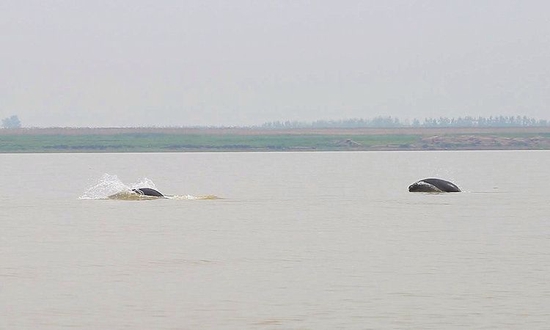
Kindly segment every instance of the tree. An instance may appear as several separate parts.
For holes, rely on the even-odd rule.
[[[2,125],[3,127],[8,129],[13,128],[21,128],[21,123],[18,117],[19,116],[13,115],[10,117],[9,117],[2,119]]]

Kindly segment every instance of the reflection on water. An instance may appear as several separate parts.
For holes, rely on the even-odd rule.
[[[2,203],[0,243],[0,329],[272,329],[547,329],[550,298],[550,227],[547,220],[550,209],[547,196],[549,152],[366,152],[358,153],[81,154],[0,155],[0,199]],[[109,196],[140,186],[155,188],[155,183],[177,200],[199,199],[185,193],[200,191],[225,197],[207,202],[174,202],[170,199],[134,203],[104,200]],[[453,194],[408,193],[409,183],[429,176],[445,177],[457,183],[465,192]],[[145,176],[155,178],[155,182],[144,178],[128,185],[123,183]]]

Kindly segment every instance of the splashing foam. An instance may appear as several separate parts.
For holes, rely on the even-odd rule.
[[[157,189],[153,181],[147,178],[143,178],[138,181],[130,186],[131,189],[144,188],[151,188],[156,190]]]
[[[130,187],[127,186],[115,175],[104,174],[98,182],[98,183],[88,189],[79,199],[104,199],[111,195],[121,192],[126,191],[131,191]]]
[[[157,189],[153,181],[147,178],[143,178],[130,185],[124,184],[116,175],[104,174],[94,186],[90,187],[79,199],[107,199],[111,198],[125,200],[158,199],[155,197],[138,195],[132,192],[132,189],[141,188],[148,188]],[[165,195],[166,199],[183,200],[204,200],[219,199],[219,197],[212,195],[201,196],[183,195]]]
[[[145,178],[141,179],[137,182],[129,186],[123,183],[116,175],[104,174],[95,185],[89,188],[79,199],[105,199],[110,196],[122,193],[123,194],[131,194],[131,189],[143,187],[151,188],[156,189],[155,184],[149,179]]]
[[[172,196],[167,196],[165,197],[169,199],[182,200],[211,200],[220,199],[220,197],[213,195],[194,196],[190,195],[174,195]]]

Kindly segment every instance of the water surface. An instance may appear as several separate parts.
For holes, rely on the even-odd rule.
[[[548,189],[550,156],[548,151],[467,152],[245,153],[85,154],[0,154],[0,329],[330,329],[546,329],[550,321],[550,238]],[[168,194],[186,198],[150,200],[113,200],[85,194],[108,174],[125,187],[147,183]],[[408,184],[426,177],[439,177],[455,182],[465,192],[445,194],[408,193]],[[212,195],[220,199],[192,198]]]

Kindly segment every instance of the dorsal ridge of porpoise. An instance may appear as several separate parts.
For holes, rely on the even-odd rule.
[[[132,191],[140,195],[158,197],[165,197],[164,195],[155,189],[151,188],[134,188],[136,189],[132,189]]]
[[[414,183],[409,186],[409,192],[461,192],[460,188],[453,183],[448,181],[436,178],[427,178],[418,181]]]

